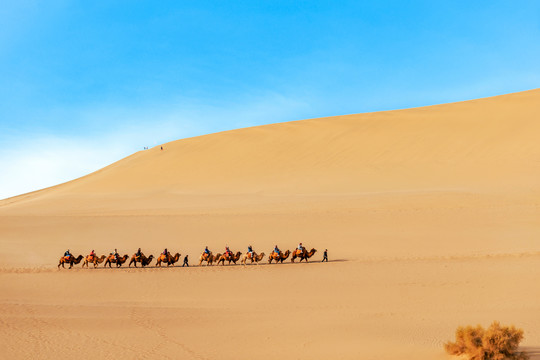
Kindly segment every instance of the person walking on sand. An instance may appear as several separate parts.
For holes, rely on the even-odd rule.
[[[182,267],[186,266],[189,267],[188,260],[188,256],[187,254],[184,258]]]
[[[323,255],[323,259],[322,262],[326,261],[327,263],[328,261],[327,250],[326,248]]]

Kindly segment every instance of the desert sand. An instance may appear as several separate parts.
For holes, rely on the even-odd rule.
[[[523,347],[535,360],[540,358],[540,91],[536,90],[457,103],[402,110],[331,117],[253,127],[175,141],[130,156],[96,172],[64,184],[0,201],[0,357],[8,359],[54,359],[64,354],[80,359],[110,358],[143,359],[450,359],[442,347],[460,325],[488,325],[495,320],[524,329]],[[58,260],[67,248],[77,254],[120,252],[131,256],[140,246],[146,254],[156,255],[164,249],[189,255],[193,266],[206,245],[216,254],[229,245],[233,251],[245,251],[250,243],[257,252],[269,253],[275,244],[291,250],[301,242],[318,250],[309,263],[268,265],[266,259],[260,265],[199,267],[94,269],[57,269]],[[330,263],[321,263],[323,249],[329,250]]]

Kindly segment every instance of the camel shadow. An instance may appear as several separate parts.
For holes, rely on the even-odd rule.
[[[174,266],[164,266],[160,267],[155,265],[149,265],[142,267],[140,265],[136,267],[134,265],[133,267],[125,266],[117,267],[114,265],[109,268],[109,266],[99,266],[95,268],[90,267],[90,269],[99,270],[111,269],[115,269],[121,271],[126,271],[130,269],[173,269],[184,268],[180,265]],[[258,264],[247,264],[247,266],[284,266],[282,265],[293,266],[299,264],[305,264],[305,262],[300,263],[299,260],[291,264],[290,260],[279,264],[269,264],[265,261]],[[351,260],[343,259],[333,259],[327,262],[331,263],[347,262]],[[206,265],[193,264],[188,266],[188,268],[209,267]],[[307,264],[322,264],[321,260],[312,260]],[[243,266],[242,264],[238,263],[236,264],[225,265],[225,267]],[[211,265],[210,268],[218,265]],[[540,351],[540,348],[537,349]]]

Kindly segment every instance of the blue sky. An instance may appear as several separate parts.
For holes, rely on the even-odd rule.
[[[84,175],[143,148],[182,138],[242,127],[309,118],[412,107],[471,99],[537,88],[540,83],[540,6],[538,1],[180,1],[8,1],[0,6],[0,163],[5,172],[0,178],[0,199],[35,190]]]

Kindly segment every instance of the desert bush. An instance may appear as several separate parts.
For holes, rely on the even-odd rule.
[[[465,355],[471,360],[525,360],[530,357],[522,352],[517,351],[520,342],[523,338],[523,330],[515,328],[514,326],[509,327],[501,326],[498,322],[494,322],[486,331],[481,325],[475,326],[459,327],[456,332],[456,342],[448,342],[444,345],[446,352],[452,355]]]

